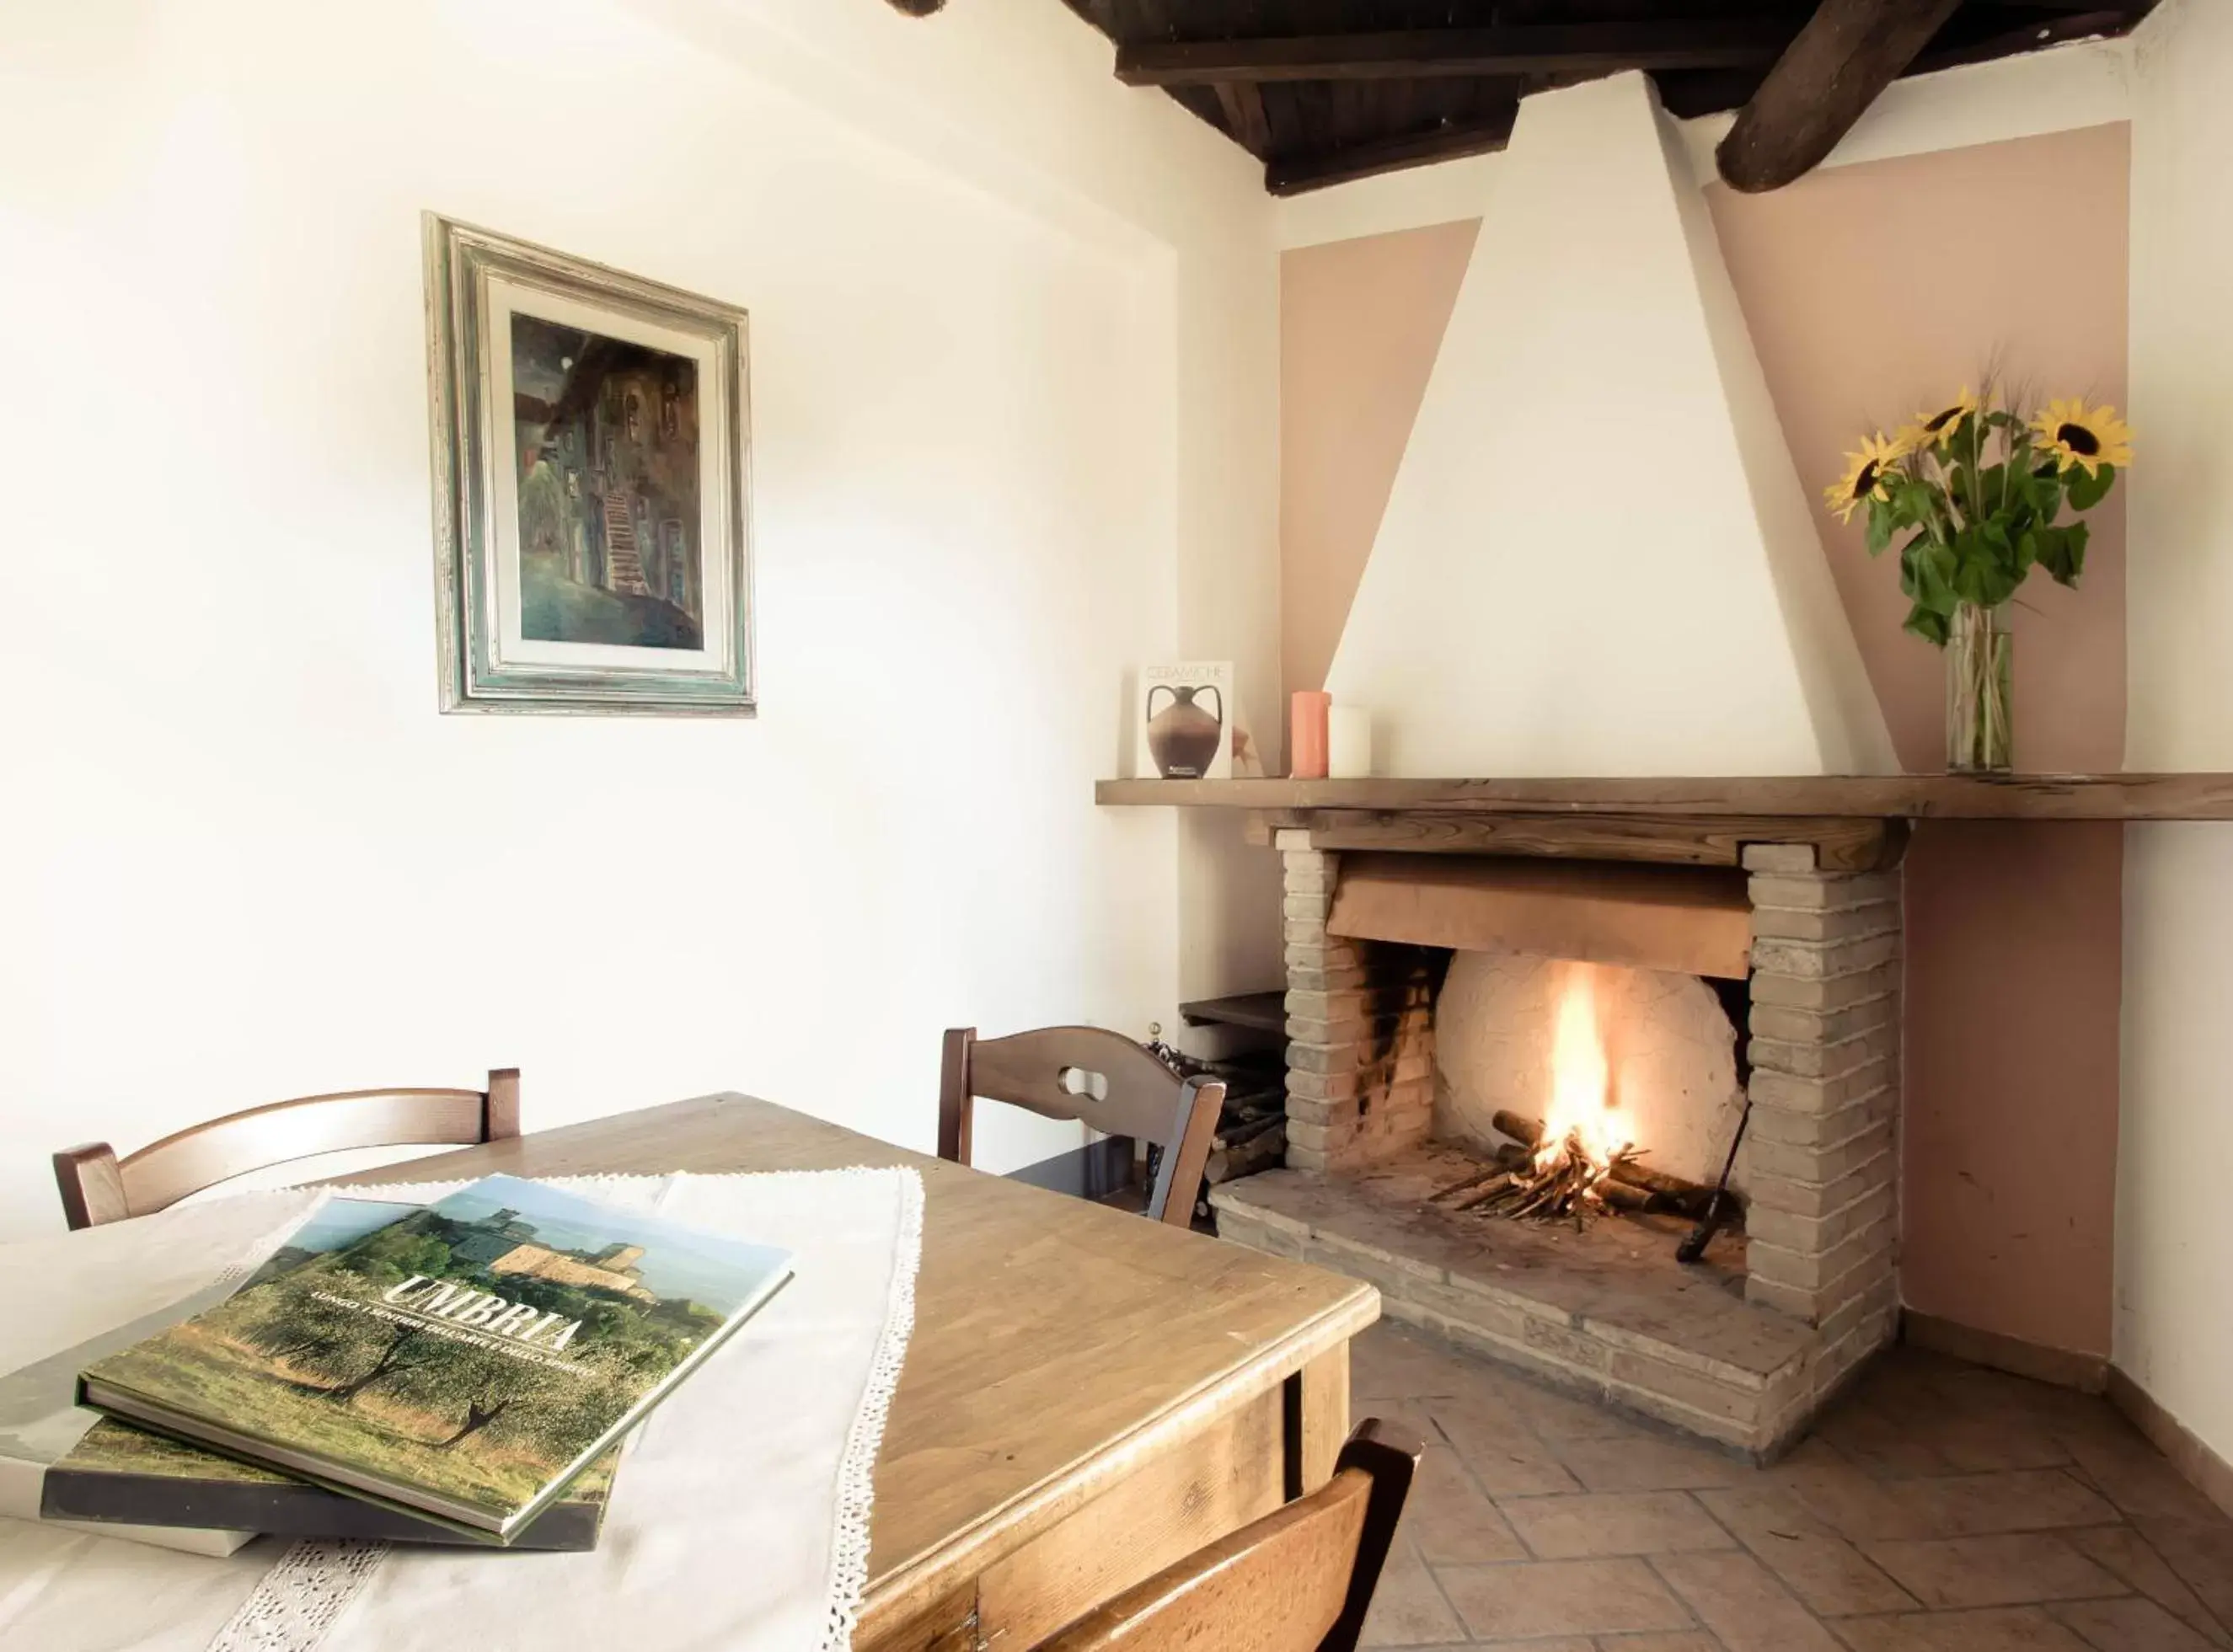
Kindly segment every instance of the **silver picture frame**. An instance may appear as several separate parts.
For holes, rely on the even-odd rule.
[[[750,716],[755,713],[747,313],[739,308],[428,212],[423,215],[441,711],[447,712]],[[583,339],[599,363],[629,363],[591,374],[591,355],[555,356],[568,339]]]

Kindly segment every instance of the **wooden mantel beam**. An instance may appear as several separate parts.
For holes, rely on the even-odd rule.
[[[1096,801],[1101,804],[1216,807],[1253,810],[1360,810],[1385,814],[1695,817],[1698,816],[2113,820],[2233,820],[2233,773],[2133,773],[2102,774],[1920,775],[1694,778],[1113,780],[1097,783]]]
[[[1604,814],[1380,812],[1361,810],[1266,810],[1247,816],[1249,842],[1270,844],[1279,829],[1305,829],[1315,849],[1468,855],[1497,855],[1729,867],[1741,866],[1748,843],[1807,844],[1813,849],[1820,868],[1857,873],[1898,865],[1909,839],[1905,819]]]
[[[1716,151],[1721,175],[1735,190],[1761,193],[1788,185],[1820,164],[1888,85],[1910,67],[1961,4],[1961,0],[1824,0],[1773,68]]]
[[[1190,42],[1147,42],[1119,45],[1116,72],[1121,81],[1136,86],[1210,86],[1241,82],[1605,74],[1627,68],[1678,69],[1765,67],[1774,62],[1791,38],[1790,23],[1770,17],[1584,24],[1524,25]]]

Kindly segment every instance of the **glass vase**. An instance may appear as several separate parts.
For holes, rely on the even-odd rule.
[[[1954,615],[1945,650],[1947,677],[1947,764],[1950,772],[2005,773],[2012,769],[2012,642],[2007,607],[1990,609],[1963,602]]]

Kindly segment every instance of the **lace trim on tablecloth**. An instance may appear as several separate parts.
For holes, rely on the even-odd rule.
[[[921,1248],[923,1190],[919,1172],[899,1168],[901,1209],[885,1324],[839,1466],[828,1619],[817,1652],[844,1652],[850,1648],[866,1589],[875,1464],[914,1324],[915,1283]],[[292,1545],[259,1582],[235,1616],[210,1643],[206,1652],[315,1652],[391,1550],[386,1542],[303,1540]],[[687,1173],[660,1175],[597,1175],[549,1179],[550,1185],[621,1203],[661,1210],[667,1204]],[[399,1202],[430,1203],[471,1183],[377,1184],[379,1193]],[[752,1173],[752,1180],[880,1175],[886,1170],[856,1165],[838,1169]]]
[[[263,1577],[244,1603],[210,1644],[209,1652],[309,1652],[317,1646],[386,1557],[389,1545],[383,1542],[306,1540],[294,1543]]]
[[[820,1652],[850,1652],[868,1579],[875,1470],[893,1395],[899,1379],[915,1318],[915,1283],[921,1259],[924,1195],[920,1173],[907,1167],[900,1172],[901,1214],[886,1320],[859,1408],[849,1434],[840,1468],[832,1567],[832,1600]]]

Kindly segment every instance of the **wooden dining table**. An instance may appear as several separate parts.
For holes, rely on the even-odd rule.
[[[766,1102],[719,1093],[426,1158],[343,1180],[414,1181],[504,1172],[530,1177],[908,1165],[921,1171],[926,1196],[914,1330],[876,1469],[869,1577],[855,1645],[861,1652],[1028,1647],[1105,1597],[1325,1480],[1349,1426],[1348,1341],[1378,1317],[1374,1289],[1328,1272],[908,1151]]]

